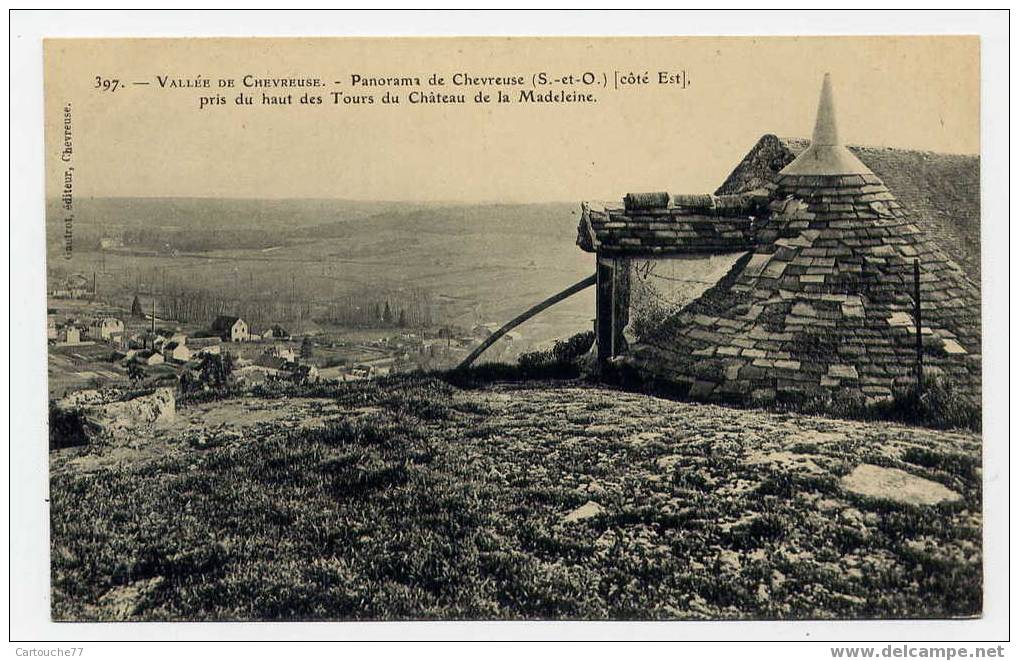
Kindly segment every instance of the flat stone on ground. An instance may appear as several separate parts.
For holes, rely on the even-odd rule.
[[[842,487],[851,492],[860,495],[877,498],[882,498],[902,503],[918,505],[930,505],[962,499],[959,494],[936,482],[921,478],[902,470],[867,464],[861,464],[841,480]]]
[[[596,502],[589,500],[583,505],[575,509],[565,516],[564,522],[574,522],[592,518],[601,514],[605,511],[603,507]]]
[[[755,452],[750,454],[744,462],[749,465],[771,465],[774,469],[788,472],[803,472],[815,474],[819,474],[824,472],[814,461],[810,455],[782,451],[769,453]]]

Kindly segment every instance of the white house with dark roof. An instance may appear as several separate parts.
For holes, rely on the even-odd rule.
[[[237,342],[247,341],[251,338],[248,324],[242,318],[235,316],[221,315],[214,320],[211,330],[224,341]]]

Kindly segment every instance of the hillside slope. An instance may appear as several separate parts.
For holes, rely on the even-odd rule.
[[[971,434],[695,405],[581,385],[536,383],[461,390],[435,380],[401,380],[283,399],[242,398],[182,409],[175,424],[131,441],[52,454],[53,616],[56,620],[554,618],[817,618],[970,616],[981,612],[980,438]]]

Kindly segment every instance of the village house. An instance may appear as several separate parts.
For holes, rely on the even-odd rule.
[[[150,366],[162,364],[166,361],[163,355],[157,351],[152,349],[148,349],[146,350],[138,351],[133,357],[133,361],[141,364]]]
[[[949,376],[971,399],[980,397],[980,304],[977,284],[979,245],[979,159],[871,148],[846,148],[839,137],[830,78],[825,76],[811,142],[764,136],[713,195],[628,194],[620,207],[583,204],[577,245],[596,256],[596,348],[599,366],[627,366],[647,378],[671,383],[694,398],[725,401],[766,402],[835,393],[874,401],[891,397],[894,388],[915,382],[918,336],[922,336],[924,374]],[[922,325],[918,334],[914,314],[916,288],[922,305]],[[904,196],[905,207],[892,191]]]
[[[59,283],[55,284],[48,292],[48,295],[53,298],[72,299],[78,299],[90,297],[94,292],[91,288],[95,286],[84,276],[79,274],[74,274],[64,279]]]
[[[356,366],[351,369],[349,374],[345,380],[367,380],[372,378],[375,374],[373,366]]]
[[[319,379],[318,369],[313,365],[304,364],[276,355],[270,351],[266,351],[253,361],[253,366],[262,370],[269,375],[302,382],[315,381]]]
[[[301,364],[288,361],[286,369],[289,373],[292,379],[302,382],[317,382],[319,379],[319,372],[316,366],[308,364]]]
[[[57,326],[56,319],[54,315],[47,315],[47,340],[56,340],[58,336],[58,331]]]
[[[205,337],[201,338],[195,337],[188,339],[187,344],[194,357],[205,355],[219,355],[221,351],[221,344],[222,340],[218,337]]]
[[[165,345],[172,342],[184,345],[187,341],[187,335],[177,329],[171,329],[163,328],[157,330],[152,342],[152,346],[157,349],[162,350]]]
[[[280,357],[288,361],[297,361],[297,354],[293,348],[281,344],[277,344],[265,350],[265,353],[274,356]]]
[[[59,329],[58,338],[58,344],[69,345],[76,345],[82,343],[82,333],[79,327],[72,323],[68,323]]]
[[[112,341],[116,336],[119,341],[119,337],[124,333],[124,325],[123,321],[114,317],[98,317],[90,320],[87,333],[89,338],[95,340],[108,341]]]
[[[176,341],[171,341],[164,344],[161,350],[165,360],[170,362],[183,363],[188,362],[192,356],[192,352],[185,343]]]
[[[120,343],[121,350],[140,349],[145,348],[145,338],[142,334],[134,333],[126,333],[121,336]]]
[[[263,331],[262,336],[263,339],[288,339],[290,336],[289,332],[280,325],[275,325]]]
[[[223,315],[216,318],[213,322],[211,329],[213,333],[224,341],[237,342],[249,341],[250,337],[248,324],[241,318],[234,316],[229,316]]]
[[[370,370],[372,376],[382,376],[390,374],[393,370],[397,358],[390,356],[361,361],[356,364],[354,368],[366,368]]]

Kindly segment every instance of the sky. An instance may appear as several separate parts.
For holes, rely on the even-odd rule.
[[[689,38],[446,38],[49,40],[46,49],[47,195],[59,195],[67,163],[62,161],[64,106],[70,103],[75,195],[136,197],[335,198],[364,200],[541,202],[618,199],[628,191],[704,192],[714,190],[763,133],[809,138],[823,74],[831,72],[841,134],[846,143],[958,153],[979,153],[979,39],[972,37]],[[479,76],[521,76],[527,84],[511,89],[513,100],[542,71],[551,77],[588,72],[608,79],[609,87],[592,86],[598,102],[578,105],[479,104],[451,105],[408,105],[404,88],[400,105],[381,105],[382,90],[352,88],[351,76],[419,76],[425,91],[466,94],[470,101],[479,87],[428,86],[432,72],[447,78],[458,72]],[[240,79],[245,76],[321,78],[323,105],[258,106],[261,90],[242,88]],[[160,88],[157,76],[213,79],[213,87],[205,90]],[[647,73],[652,83],[612,90],[615,73]],[[373,105],[331,104],[331,91],[375,96]],[[654,84],[659,71],[687,74],[688,86]],[[198,97],[222,92],[227,104],[199,109]],[[256,105],[239,107],[233,100],[242,91],[256,94]],[[218,78],[237,78],[237,88],[219,89]],[[120,80],[117,91],[104,91],[103,80]],[[558,83],[538,91],[563,89]]]

